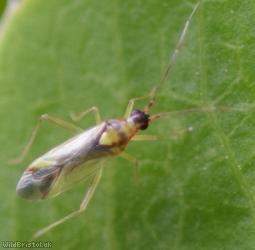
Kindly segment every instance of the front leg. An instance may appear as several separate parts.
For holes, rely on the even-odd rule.
[[[151,98],[151,94],[150,94],[143,96],[134,98],[130,100],[129,101],[129,102],[124,115],[124,118],[128,118],[131,114],[133,110],[134,105],[136,101],[144,100],[149,99]]]
[[[192,127],[188,127],[190,128],[176,130],[160,134],[156,135],[136,135],[130,140],[135,141],[154,141],[166,138],[167,137],[176,137],[181,135],[186,132],[190,132],[194,129]]]

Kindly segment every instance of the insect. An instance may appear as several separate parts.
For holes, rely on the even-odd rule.
[[[16,163],[21,162],[27,154],[30,149],[43,121],[48,121],[72,130],[79,132],[75,136],[41,156],[32,162],[24,172],[19,181],[16,189],[18,194],[25,199],[34,200],[42,200],[54,197],[70,188],[78,182],[83,180],[90,175],[91,181],[78,210],[71,213],[57,221],[36,232],[33,237],[38,237],[60,224],[80,214],[85,211],[93,195],[100,180],[103,170],[102,161],[109,157],[118,155],[136,164],[136,158],[124,151],[131,140],[143,140],[147,141],[151,140],[155,140],[159,137],[155,135],[139,135],[138,131],[147,129],[150,123],[165,116],[169,116],[179,112],[185,113],[192,112],[207,112],[213,110],[209,108],[196,108],[173,112],[167,112],[151,115],[149,114],[154,105],[159,92],[166,81],[182,45],[189,26],[190,22],[200,3],[197,3],[194,7],[184,26],[177,44],[164,73],[159,83],[153,87],[149,94],[141,97],[131,99],[128,104],[124,117],[120,119],[110,119],[105,121],[101,121],[99,110],[95,106],[77,116],[73,115],[73,119],[80,120],[89,113],[94,113],[97,125],[85,131],[70,123],[46,114],[41,116],[27,144],[23,150],[19,158],[15,160]],[[143,110],[134,109],[135,101],[148,100]]]

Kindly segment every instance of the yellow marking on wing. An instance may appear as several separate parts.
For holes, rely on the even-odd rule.
[[[104,159],[97,159],[86,162],[82,163],[84,164],[79,165],[72,169],[64,168],[60,175],[56,176],[56,178],[53,182],[50,188],[49,193],[43,198],[45,199],[54,197],[78,184],[79,182],[84,181],[89,177],[91,176],[102,167],[101,163],[102,163]]]
[[[121,127],[120,131],[117,131],[113,129],[109,129],[103,133],[99,141],[100,144],[103,145],[110,145],[117,144],[123,140],[123,137],[129,138],[131,136],[129,135],[133,133],[134,128],[127,124],[123,124]]]
[[[56,164],[56,161],[41,159],[43,158],[40,158],[35,161],[30,164],[29,168],[31,167],[37,169],[45,168]]]
[[[120,141],[120,137],[119,133],[116,133],[118,132],[111,130],[107,130],[109,131],[104,132],[101,137],[99,143],[102,145],[111,145]]]

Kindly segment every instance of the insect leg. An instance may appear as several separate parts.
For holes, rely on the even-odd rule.
[[[44,115],[41,115],[33,131],[27,144],[26,144],[19,157],[15,159],[9,161],[10,164],[17,164],[21,162],[25,157],[31,148],[32,145],[37,135],[43,121],[48,121],[56,124],[64,128],[78,132],[84,131],[82,129],[70,123],[55,117],[51,116],[47,114],[42,114]]]
[[[128,118],[130,116],[134,106],[135,102],[141,100],[149,99],[151,98],[151,94],[149,94],[147,95],[135,98],[133,98],[130,100],[129,101],[129,102],[124,115],[124,118]]]
[[[190,132],[194,129],[191,127],[190,127],[186,129],[181,129],[164,133],[157,135],[136,135],[130,140],[135,141],[155,141],[161,139],[163,139],[169,136],[174,137],[176,137],[186,132]]]
[[[79,121],[83,118],[88,114],[92,112],[93,112],[94,116],[95,116],[96,124],[100,124],[102,120],[101,117],[99,110],[97,107],[94,106],[89,109],[80,113],[81,114],[77,115],[72,112],[70,113],[70,117],[75,121]]]
[[[102,175],[102,166],[96,173],[92,179],[88,189],[86,193],[84,198],[81,203],[80,206],[79,210],[77,210],[71,213],[59,220],[36,232],[33,236],[33,238],[37,238],[39,237],[48,231],[57,226],[74,217],[79,215],[86,210],[87,207],[96,189]]]
[[[138,177],[138,169],[139,161],[133,156],[125,152],[122,152],[119,156],[124,159],[129,161],[133,164],[134,164],[135,171],[134,174],[135,172],[134,178],[135,176],[135,180],[136,180],[140,179]]]
[[[136,135],[130,140],[135,141],[155,141],[159,139],[159,136],[157,135]]]

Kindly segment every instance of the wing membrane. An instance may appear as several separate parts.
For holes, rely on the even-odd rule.
[[[103,159],[98,159],[94,160],[91,160],[80,165],[72,169],[64,168],[51,184],[49,192],[43,197],[46,198],[50,198],[54,197],[63,192],[69,189],[80,182],[85,180],[89,177],[91,176],[102,167],[102,165]]]
[[[34,161],[31,164],[23,174],[17,186],[17,192],[23,197],[27,199],[36,200],[44,199],[53,197],[70,188],[81,181],[94,174],[101,166],[101,162],[108,156],[112,154],[110,149],[97,144],[105,128],[105,122],[101,124],[91,128],[59,145]]]

